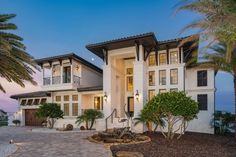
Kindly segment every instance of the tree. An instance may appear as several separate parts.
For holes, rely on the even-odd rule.
[[[85,110],[83,114],[77,117],[76,123],[79,125],[84,122],[85,122],[86,128],[87,130],[91,130],[93,126],[96,119],[103,118],[104,115],[103,114],[101,111],[94,109],[89,109]],[[89,125],[90,122],[90,127]]]
[[[162,133],[165,138],[170,140],[173,139],[176,133],[180,132],[180,134],[177,139],[179,139],[185,131],[187,126],[187,122],[197,117],[198,109],[198,103],[193,100],[189,97],[183,92],[169,92],[165,93],[162,93],[155,96],[148,103],[144,108],[148,113],[149,116],[150,114],[150,118],[154,120],[158,117],[162,117],[168,125],[164,126],[167,127],[167,133],[163,131],[164,127],[161,127],[160,128]]]
[[[56,120],[62,118],[64,114],[62,110],[61,110],[59,105],[55,103],[45,103],[40,105],[38,111],[36,112],[36,116],[39,118],[47,118],[47,122],[49,126],[49,127],[51,130],[54,126]]]
[[[39,70],[35,62],[34,63],[33,57],[28,54],[25,50],[26,50],[26,48],[22,42],[23,40],[22,38],[14,34],[5,31],[12,30],[16,30],[17,26],[13,23],[9,23],[8,21],[16,16],[15,14],[0,14],[0,67],[0,77],[5,78],[7,81],[16,83],[23,87],[25,86],[23,81],[28,81],[35,85],[36,85],[36,83],[33,79],[32,75],[35,73],[34,69],[35,69]],[[4,92],[6,91],[4,89],[1,83],[0,86],[0,90]]]

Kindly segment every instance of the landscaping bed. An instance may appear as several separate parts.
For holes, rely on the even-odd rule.
[[[119,151],[125,151],[138,152],[142,153],[146,157],[174,157],[172,156],[179,157],[213,157],[211,156],[218,157],[236,157],[236,142],[232,136],[226,136],[228,137],[222,136],[205,134],[197,133],[187,133],[183,135],[181,139],[177,140],[175,139],[171,141],[167,141],[160,133],[146,133],[151,138],[151,142],[138,144],[123,145],[119,145],[111,146],[111,150],[114,156]]]

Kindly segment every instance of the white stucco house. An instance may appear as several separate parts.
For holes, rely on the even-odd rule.
[[[14,95],[10,97],[19,101],[19,112],[21,115],[21,125],[41,125],[37,118],[34,118],[33,114],[41,103],[46,102],[55,102],[59,104],[64,112],[64,118],[57,121],[55,127],[62,127],[67,124],[74,124],[76,116],[80,115],[85,109],[92,108],[100,110],[104,113],[104,118],[96,121],[95,128],[98,130],[104,130],[107,128],[119,127],[125,125],[119,121],[126,116],[124,111],[128,111],[135,117],[138,115],[148,100],[158,93],[170,91],[184,91],[195,100],[199,102],[199,111],[198,118],[190,122],[187,131],[207,133],[214,133],[214,129],[210,125],[215,108],[215,71],[211,68],[201,68],[197,66],[192,67],[188,62],[191,58],[192,54],[197,50],[198,46],[193,47],[191,41],[180,46],[180,42],[188,37],[181,38],[162,41],[157,40],[154,33],[147,33],[139,35],[86,45],[87,49],[102,59],[104,63],[101,69],[92,64],[73,53],[45,58],[35,60],[42,67],[43,73],[42,77],[43,81],[42,90],[37,92]],[[146,129],[144,125],[140,124],[132,129],[137,132],[142,132]],[[113,111],[118,112],[110,116]]]

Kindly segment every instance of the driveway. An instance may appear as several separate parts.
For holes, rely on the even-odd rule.
[[[0,127],[0,140],[7,142],[12,138],[19,148],[16,152],[11,155],[13,157],[108,157],[110,154],[110,150],[107,149],[102,145],[97,144],[89,142],[89,141],[85,139],[93,133],[89,132],[65,133],[41,133],[31,132],[29,127]]]

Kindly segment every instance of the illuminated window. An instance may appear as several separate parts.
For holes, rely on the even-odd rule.
[[[177,51],[173,51],[171,52],[170,53],[170,64],[177,64],[178,62],[178,52]]]
[[[40,104],[42,104],[46,103],[47,99],[46,98],[42,98]]]
[[[78,103],[72,103],[72,116],[78,116]]]
[[[61,96],[56,96],[56,99],[55,97],[56,102],[60,102],[61,100]]]
[[[162,85],[166,85],[166,70],[160,70],[159,73],[159,84]]]
[[[170,72],[170,84],[178,84],[178,69],[171,69]]]
[[[148,90],[148,97],[150,101],[155,95],[155,90]]]
[[[159,65],[165,65],[167,61],[167,57],[166,53],[160,53],[159,56]]]
[[[155,54],[150,54],[152,55],[149,55],[148,61],[148,65],[151,66],[157,65],[156,64]]]
[[[126,73],[128,75],[133,75],[133,68],[127,68]]]
[[[72,101],[78,101],[78,95],[72,95]]]
[[[26,100],[24,100],[26,99],[22,100],[20,105],[24,106],[25,104],[26,106]]]
[[[155,84],[155,71],[149,71],[149,86],[154,86]]]
[[[133,91],[133,76],[127,76],[127,91]]]
[[[94,97],[94,109],[101,110],[103,110],[103,102],[101,97]]]
[[[65,103],[64,106],[64,116],[69,116],[69,103]]]
[[[170,92],[175,92],[173,91],[178,92],[178,88],[172,88],[171,87]]]
[[[35,99],[33,105],[38,105],[40,100],[41,99]]]
[[[69,95],[64,95],[64,101],[69,101]]]
[[[160,95],[162,93],[166,93],[167,92],[166,89],[160,89],[159,91]]]

